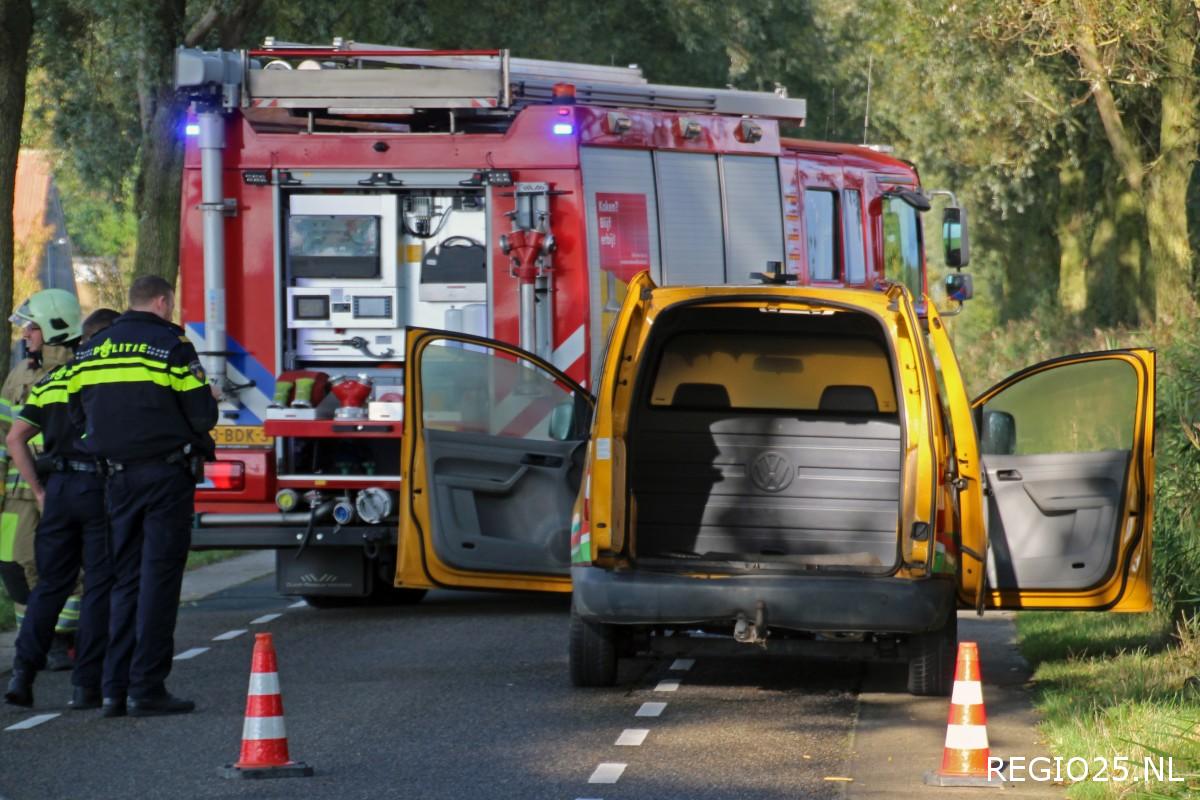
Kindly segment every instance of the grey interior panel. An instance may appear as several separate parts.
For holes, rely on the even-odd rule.
[[[1129,450],[1109,450],[1101,452],[1027,455],[987,455],[982,458],[989,486],[988,519],[989,542],[988,573],[989,586],[999,589],[1086,589],[1106,579],[1113,565],[1120,522],[1119,513],[1130,455]]]
[[[426,428],[424,434],[432,514],[432,540],[439,558],[452,567],[460,569],[566,575],[569,567],[569,521],[578,485],[582,441],[541,441]]]
[[[751,559],[778,557],[798,563],[890,567],[897,558],[897,521],[899,512],[901,431],[896,416],[854,417],[820,414],[779,414],[665,407],[640,412],[632,469],[632,489],[637,505],[636,527],[638,556],[703,554]]]

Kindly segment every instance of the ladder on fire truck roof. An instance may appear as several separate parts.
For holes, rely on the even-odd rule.
[[[262,49],[244,52],[240,104],[245,108],[283,108],[332,114],[406,114],[422,109],[469,109],[512,112],[526,106],[553,103],[555,84],[571,83],[579,104],[774,118],[803,124],[807,108],[804,99],[787,98],[785,89],[768,92],[648,84],[638,67],[615,67],[508,57],[508,50],[441,51],[336,41],[330,47],[266,40]]]

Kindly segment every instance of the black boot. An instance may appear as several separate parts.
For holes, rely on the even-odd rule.
[[[14,668],[7,690],[4,696],[5,702],[12,705],[28,708],[33,706],[34,701],[32,687],[36,673],[31,670],[20,668]]]
[[[50,671],[65,671],[74,668],[73,647],[73,635],[56,633],[53,638],[50,650],[47,655],[47,662],[46,669]]]
[[[70,710],[79,710],[96,709],[102,707],[102,701],[101,690],[98,688],[79,686],[75,686],[73,690],[73,695],[69,705]]]

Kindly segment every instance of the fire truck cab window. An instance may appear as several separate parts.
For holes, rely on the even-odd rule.
[[[846,283],[859,284],[865,282],[865,257],[861,194],[858,190],[846,190],[843,195],[844,201],[843,209],[846,247],[845,252]]]
[[[807,245],[809,276],[813,281],[830,281],[837,280],[837,237],[835,193],[830,190],[805,190],[804,212],[807,235]]]
[[[918,298],[924,291],[922,276],[922,241],[920,220],[917,211],[897,196],[884,199],[883,210],[884,248],[884,272],[887,279],[904,285]]]
[[[422,420],[424,428],[542,441],[562,439],[564,430],[574,429],[570,419],[577,405],[574,392],[536,365],[504,350],[436,339],[423,350],[420,365]]]

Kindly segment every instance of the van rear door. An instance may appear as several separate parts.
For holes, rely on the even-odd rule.
[[[408,586],[440,586],[565,591],[569,589],[570,512],[581,482],[584,453],[594,400],[584,389],[550,364],[519,348],[493,340],[438,330],[410,328],[406,335],[405,406],[397,584]]]
[[[1150,542],[1154,468],[1153,449],[1155,354],[1148,349],[1131,349],[1068,356],[1028,367],[986,391],[973,402],[988,488],[988,605],[997,608],[1053,608],[1085,610],[1145,611],[1151,609]]]

